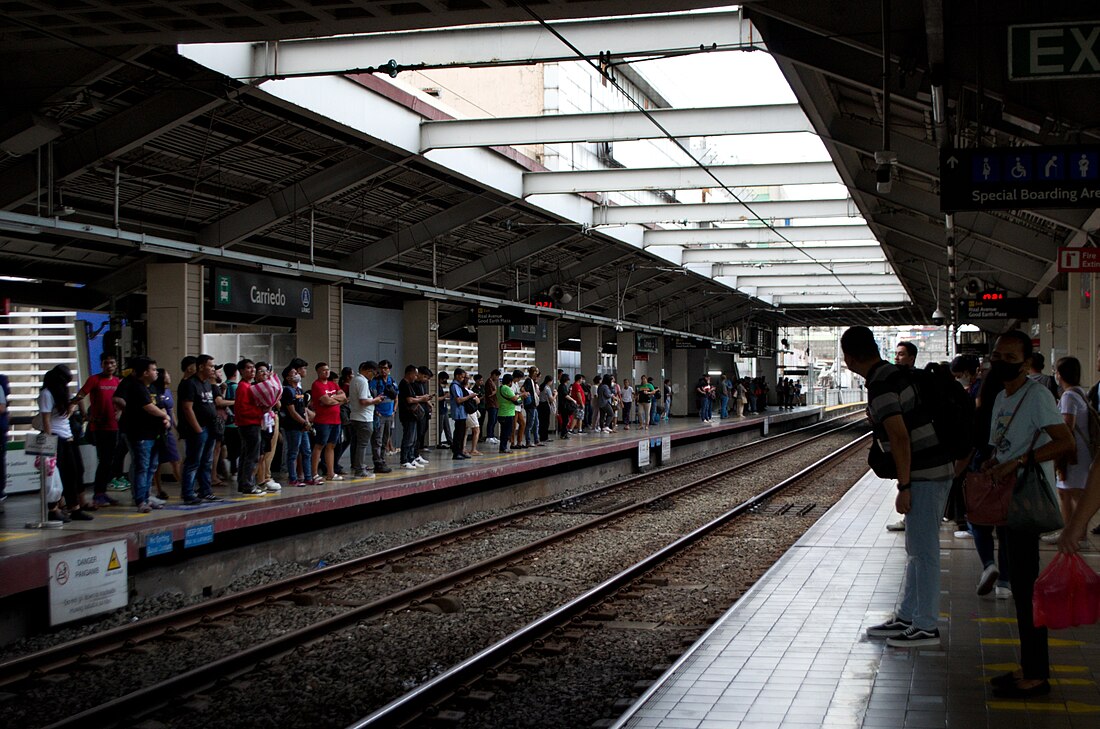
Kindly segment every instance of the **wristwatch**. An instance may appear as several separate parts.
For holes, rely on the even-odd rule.
[[[903,492],[911,488],[911,483],[908,482],[904,483],[899,482],[897,485],[897,489],[899,492]]]

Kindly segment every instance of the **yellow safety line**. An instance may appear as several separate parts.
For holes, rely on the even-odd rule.
[[[32,532],[13,532],[9,533],[0,533],[0,542],[9,541],[25,538],[28,538],[36,534]]]
[[[1009,646],[1019,646],[1019,640],[1011,638],[983,638],[980,642],[984,645]],[[1078,647],[1087,644],[1083,641],[1079,641],[1050,638],[1048,641],[1048,647]]]
[[[1100,713],[1100,705],[1095,705],[1069,701],[1063,703],[1059,702],[1044,703],[1036,702],[1008,701],[991,701],[986,703],[987,708],[991,710],[998,710],[1024,712],[1071,714],[1091,714]]]
[[[1078,665],[1055,664],[1050,666],[1050,670],[1055,673],[1081,673],[1090,671],[1090,667]],[[984,664],[984,668],[989,671],[998,672],[1013,671],[1020,668],[1020,664],[1016,663],[996,663],[994,664]]]

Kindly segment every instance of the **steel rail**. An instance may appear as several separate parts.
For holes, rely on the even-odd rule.
[[[438,706],[440,701],[450,697],[488,671],[506,663],[511,657],[550,634],[558,627],[574,619],[693,544],[827,464],[848,455],[849,451],[862,444],[871,434],[867,433],[784,480],[736,506],[594,587],[441,674],[436,676],[354,724],[346,729],[371,729],[400,726]]]
[[[511,563],[539,549],[707,483],[760,463],[853,426],[848,424],[692,481],[650,498],[593,518],[521,546],[380,598],[342,613],[254,645],[239,652],[208,662],[202,666],[173,676],[80,712],[49,725],[47,729],[103,727],[130,723],[183,696],[192,695],[217,684],[225,677],[240,675],[258,664],[285,654],[356,622],[375,617],[380,614],[416,606],[422,602],[464,585],[482,576],[505,570]],[[686,468],[706,459],[699,459],[673,468]]]
[[[129,648],[171,633],[353,576],[431,548],[479,534],[487,530],[555,508],[564,502],[558,501],[523,508],[378,552],[223,596],[107,630],[11,659],[0,663],[0,686],[37,676],[122,649]],[[673,470],[703,464],[760,446],[761,442],[757,441],[667,467],[654,472],[639,474],[623,481],[602,486],[568,497],[570,504],[631,487],[642,481]],[[765,442],[806,432],[851,415],[847,414],[767,438]]]

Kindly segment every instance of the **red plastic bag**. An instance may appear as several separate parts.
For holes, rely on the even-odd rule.
[[[1039,576],[1034,586],[1033,599],[1033,617],[1035,626],[1058,629],[1100,622],[1100,578],[1078,554],[1067,555],[1059,553]]]

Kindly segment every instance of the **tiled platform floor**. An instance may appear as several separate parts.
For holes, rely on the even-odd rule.
[[[868,474],[831,510],[658,682],[616,723],[615,727],[677,729],[755,729],[829,727],[889,729],[947,727],[951,729],[1095,729],[1100,726],[1100,625],[1051,632],[1050,647],[1054,689],[1049,697],[1029,702],[994,699],[984,678],[1016,667],[1018,647],[1012,601],[977,597],[974,588],[981,567],[971,540],[955,538],[947,524],[941,532],[943,583],[940,649],[909,650],[886,647],[884,641],[866,639],[864,629],[892,614],[904,570],[903,535],[887,532],[884,525],[895,520],[893,484]],[[1092,548],[1083,554],[1095,570],[1100,567],[1099,539],[1092,536]],[[1044,565],[1055,552],[1044,546]]]
[[[674,461],[678,441],[704,439],[733,431],[759,429],[766,417],[772,422],[816,416],[822,408],[800,408],[790,411],[770,410],[764,414],[700,423],[696,418],[678,418],[644,432],[634,428],[611,434],[592,433],[567,440],[551,440],[545,448],[524,449],[501,455],[491,444],[481,444],[482,456],[454,462],[448,450],[433,449],[424,453],[431,463],[426,469],[411,472],[397,467],[398,456],[387,458],[393,472],[370,479],[352,479],[304,488],[284,488],[280,493],[261,496],[238,495],[232,483],[214,491],[226,501],[185,507],[179,500],[179,484],[164,484],[172,498],[165,509],[141,515],[132,507],[130,491],[112,492],[121,505],[98,510],[93,521],[68,523],[62,529],[26,529],[24,523],[37,520],[39,501],[38,494],[14,494],[5,503],[5,513],[0,514],[0,597],[44,585],[48,577],[47,559],[50,551],[126,538],[130,562],[141,560],[147,535],[170,530],[174,542],[182,543],[187,527],[212,522],[216,536],[224,532],[422,493],[449,489],[492,478],[511,477],[585,459],[605,457],[629,458],[642,438],[671,437]]]

